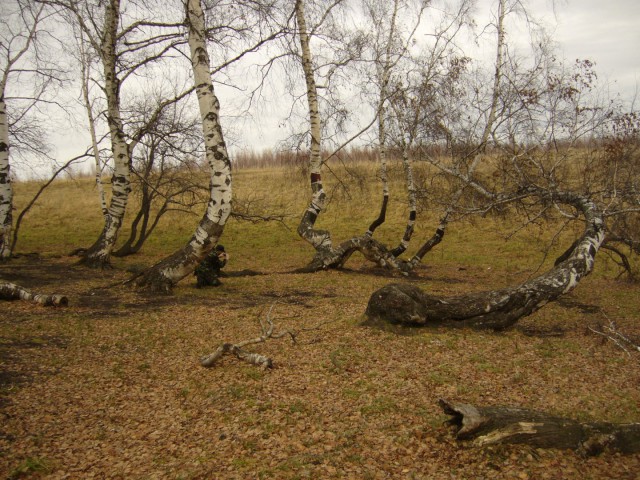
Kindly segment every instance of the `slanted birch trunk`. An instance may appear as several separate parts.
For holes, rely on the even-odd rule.
[[[334,249],[329,231],[314,228],[318,216],[325,206],[326,195],[323,189],[321,177],[322,160],[321,155],[321,123],[318,105],[317,87],[315,81],[309,37],[306,25],[303,0],[296,0],[295,11],[302,56],[302,63],[307,89],[307,97],[309,110],[311,139],[310,152],[310,174],[312,197],[310,204],[304,213],[297,230],[299,235],[315,248],[316,253],[310,264],[298,271],[311,272],[329,268],[341,268],[354,251],[359,251],[368,259],[380,265],[400,270],[394,258],[386,247],[372,238],[369,232],[361,236],[349,239]]]
[[[130,150],[125,137],[120,110],[120,81],[118,77],[116,61],[117,55],[117,34],[120,15],[120,0],[108,0],[105,6],[105,13],[104,28],[99,51],[103,65],[105,94],[107,101],[107,117],[114,163],[114,172],[111,180],[112,186],[112,194],[103,229],[98,239],[83,255],[81,263],[91,267],[103,268],[109,265],[111,253],[116,242],[118,233],[123,221],[130,191]]]
[[[452,196],[450,202],[441,218],[435,233],[425,242],[414,256],[409,260],[407,269],[411,270],[417,266],[428,252],[441,242],[444,237],[451,216],[456,205],[462,196],[467,185],[472,184],[472,178],[476,169],[481,162],[485,154],[489,138],[493,130],[496,119],[504,66],[504,52],[506,36],[504,21],[506,14],[506,0],[499,0],[498,7],[497,40],[495,66],[491,99],[489,110],[477,151],[465,174],[458,171],[453,175],[466,182]],[[483,194],[490,192],[484,190]]]
[[[4,85],[2,85],[2,91],[0,91],[0,259],[7,259],[11,257],[11,237],[12,223],[13,193],[10,174],[8,121],[6,111],[6,104],[4,100]]]
[[[442,298],[428,294],[414,285],[402,284],[390,284],[371,294],[366,311],[367,316],[390,322],[418,326],[432,325],[453,326],[466,326],[499,330],[511,327],[521,318],[535,312],[543,306],[574,289],[582,278],[590,273],[593,268],[596,254],[604,239],[605,229],[603,218],[595,203],[584,197],[570,193],[551,193],[539,192],[535,194],[548,200],[573,206],[584,215],[586,225],[584,233],[577,242],[569,255],[547,272],[526,282],[519,286],[493,291],[489,291],[454,297]]]
[[[215,94],[210,71],[210,62],[206,42],[205,17],[199,0],[186,0],[186,22],[188,30],[188,39],[195,86],[202,122],[206,152],[206,159],[210,169],[210,198],[204,215],[188,243],[181,249],[152,267],[136,279],[136,286],[158,291],[170,291],[179,280],[192,273],[201,260],[210,252],[222,234],[227,220],[231,212],[232,188],[231,166],[219,118],[220,104]]]

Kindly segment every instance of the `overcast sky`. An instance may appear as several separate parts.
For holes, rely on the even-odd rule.
[[[596,71],[601,81],[609,82],[611,93],[619,92],[626,101],[632,99],[640,82],[640,0],[555,0],[555,9],[553,8],[554,0],[525,0],[525,3],[535,18],[542,20],[548,25],[559,46],[560,53],[568,62],[572,62],[577,58],[583,59],[587,58],[596,62]],[[276,146],[277,137],[283,133],[277,126],[277,113],[273,112],[273,116],[260,116],[264,122],[258,125],[249,120],[240,135],[246,147],[257,149]],[[64,161],[82,151],[88,143],[88,136],[72,128],[64,134],[64,139],[54,138],[49,139],[56,146],[58,160]],[[495,10],[495,0],[479,0],[478,13],[487,12],[492,5]],[[223,114],[225,106],[224,92],[222,92]],[[19,167],[14,171],[29,175]],[[640,97],[635,105],[636,110],[640,108]],[[482,24],[483,19],[478,18],[478,24]],[[509,32],[514,36],[518,32]]]
[[[619,91],[628,98],[632,97],[640,80],[640,0],[566,0],[556,8],[555,18],[547,0],[530,0],[529,5],[544,4],[543,11],[550,24],[556,23],[555,36],[567,60],[571,61],[577,58],[587,58],[596,62],[596,71],[601,79],[616,83],[612,86],[612,91]]]

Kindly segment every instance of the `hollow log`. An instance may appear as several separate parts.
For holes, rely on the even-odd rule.
[[[49,295],[34,293],[27,289],[18,285],[11,283],[0,283],[0,299],[9,301],[14,300],[21,300],[30,301],[45,306],[64,306],[68,305],[68,298],[65,296],[57,294]]]
[[[447,423],[456,428],[456,439],[470,441],[473,446],[479,447],[498,444],[525,444],[540,448],[572,449],[588,456],[596,455],[606,451],[618,452],[626,454],[640,452],[640,423],[619,424],[605,423],[581,423],[572,419],[550,415],[542,412],[507,406],[479,407],[467,404],[450,402],[442,399],[438,402],[445,413],[452,416]]]
[[[518,286],[497,290],[444,298],[431,295],[413,285],[396,283],[388,285],[371,294],[366,311],[367,316],[381,319],[393,323],[417,325],[467,326],[500,330],[513,326],[519,319],[536,311],[547,303],[552,301],[574,289],[582,278],[590,273],[593,268],[596,254],[604,239],[605,231],[603,219],[595,204],[587,198],[568,193],[555,193],[549,200],[572,205],[582,212],[586,220],[585,232],[574,244],[574,248],[549,271]]]

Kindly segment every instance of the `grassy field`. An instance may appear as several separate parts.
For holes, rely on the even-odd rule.
[[[609,453],[586,459],[573,452],[510,446],[477,449],[455,441],[438,406],[438,398],[482,405],[509,405],[541,410],[586,421],[636,422],[640,421],[640,353],[626,353],[587,328],[611,320],[626,334],[640,339],[640,285],[617,280],[618,266],[600,253],[594,272],[571,293],[519,323],[522,328],[498,334],[468,330],[374,328],[363,326],[365,306],[372,291],[392,281],[410,281],[435,294],[450,295],[515,284],[552,265],[554,257],[570,245],[577,231],[568,227],[556,238],[554,222],[518,230],[516,219],[490,217],[451,224],[444,240],[409,279],[392,276],[354,255],[344,270],[305,274],[289,273],[310,261],[313,251],[294,231],[308,200],[307,178],[293,169],[242,170],[234,174],[234,191],[239,199],[252,202],[255,208],[287,215],[285,221],[259,224],[230,221],[221,240],[230,254],[229,273],[250,269],[264,274],[224,277],[222,287],[198,290],[192,277],[182,281],[171,296],[152,296],[120,286],[133,269],[148,266],[185,244],[200,216],[168,213],[139,255],[113,260],[114,270],[92,271],[81,267],[66,253],[94,241],[103,225],[91,179],[58,181],[25,219],[17,253],[29,253],[0,266],[0,277],[46,293],[65,293],[71,299],[68,307],[51,309],[22,302],[3,302],[0,326],[0,471],[3,477],[163,479],[222,478],[482,479],[486,478],[561,479],[639,478],[640,455],[621,456]],[[330,229],[336,242],[363,232],[377,213],[380,198],[373,167],[353,164],[351,177],[338,166],[341,182],[327,178],[331,201],[317,226]],[[260,322],[272,305],[275,326],[297,332],[297,344],[284,337],[255,346],[253,350],[273,358],[274,369],[263,371],[228,356],[212,369],[202,369],[197,360],[224,342],[237,342],[259,336]],[[388,219],[375,236],[395,245],[403,233],[407,208],[400,185],[401,166],[391,167],[392,195]],[[440,211],[433,200],[419,215],[415,242],[432,234]],[[15,185],[18,210],[37,186],[29,183]],[[562,333],[558,336],[529,336],[526,329]]]

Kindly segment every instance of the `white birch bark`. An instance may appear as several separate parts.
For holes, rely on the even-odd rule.
[[[312,194],[312,199],[302,218],[297,230],[299,235],[312,245],[319,252],[327,253],[331,251],[332,243],[330,235],[328,231],[314,229],[314,225],[318,215],[325,208],[326,195],[323,189],[321,174],[322,161],[321,156],[321,123],[318,104],[317,87],[315,80],[310,45],[310,40],[306,25],[303,0],[296,0],[295,11],[298,28],[298,36],[301,48],[302,64],[307,90],[310,125],[310,175]]]
[[[409,216],[403,237],[399,245],[390,252],[396,257],[400,255],[408,248],[414,229],[415,222],[417,214],[417,210],[415,190],[415,185],[413,177],[413,169],[409,151],[412,142],[410,139],[409,143],[404,145],[402,155],[403,167],[405,175],[405,181],[407,192],[407,196],[409,207]]]
[[[65,295],[56,294],[50,295],[35,293],[23,287],[9,282],[4,283],[0,283],[0,299],[5,300],[19,300],[30,301],[45,306],[64,306],[68,305],[68,299]]]
[[[380,212],[378,217],[369,227],[365,235],[372,236],[375,230],[385,221],[386,213],[389,197],[389,190],[387,169],[386,146],[386,126],[385,119],[386,111],[385,106],[387,99],[391,68],[391,49],[394,36],[398,7],[398,0],[394,0],[392,14],[385,49],[384,59],[382,65],[378,64],[378,79],[380,86],[377,117],[378,129],[378,147],[380,166],[380,177],[383,189],[383,199]]]
[[[515,324],[519,319],[532,313],[574,289],[582,278],[592,271],[595,261],[595,256],[605,237],[605,227],[601,212],[594,202],[587,198],[568,192],[545,192],[532,188],[530,194],[553,202],[571,205],[581,212],[585,218],[585,231],[563,258],[549,271],[518,286],[492,291],[480,292],[462,296],[443,298],[430,295],[413,285],[399,284],[390,284],[371,294],[366,315],[379,318],[395,323],[405,323],[415,325],[467,326],[499,330],[508,328]]]
[[[130,191],[130,150],[124,134],[120,110],[120,84],[117,74],[117,35],[120,13],[120,0],[109,0],[105,6],[105,20],[99,53],[102,61],[105,81],[105,93],[107,101],[107,117],[114,163],[114,172],[111,180],[112,186],[112,194],[103,230],[96,242],[85,253],[82,263],[94,267],[103,267],[109,265],[111,253],[116,242],[118,233],[124,217]]]
[[[13,191],[10,172],[10,148],[7,109],[5,97],[9,75],[23,56],[33,45],[44,8],[44,3],[37,8],[30,21],[26,15],[21,18],[25,23],[25,32],[20,32],[25,39],[21,47],[15,52],[11,52],[11,45],[6,46],[7,55],[0,78],[0,259],[9,259],[12,254],[12,243],[11,236],[13,220]]]
[[[193,272],[195,268],[215,245],[222,234],[227,220],[231,212],[232,190],[232,179],[231,166],[219,118],[220,103],[215,94],[211,76],[210,59],[207,51],[205,31],[205,19],[200,0],[187,0],[186,7],[189,45],[196,92],[202,121],[206,152],[206,159],[210,169],[210,198],[204,215],[187,245],[144,273],[135,283],[140,287],[168,291],[180,280]]]
[[[78,45],[81,65],[82,85],[82,95],[87,117],[96,172],[95,177],[95,181],[98,194],[103,215],[106,219],[108,211],[104,187],[102,180],[102,168],[100,160],[98,143],[96,134],[95,119],[89,93],[90,70],[91,60],[85,46],[85,40],[81,29],[79,29],[79,38]]]
[[[8,120],[6,113],[6,104],[4,100],[4,85],[2,85],[2,92],[0,92],[0,259],[6,259],[11,257],[11,241],[13,194],[10,173]]]

